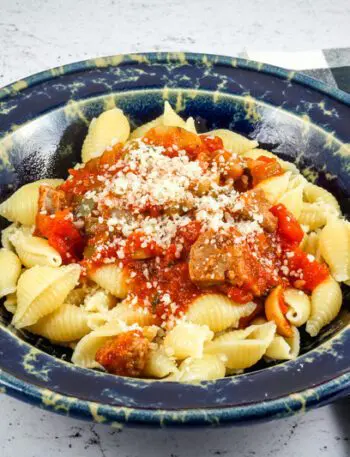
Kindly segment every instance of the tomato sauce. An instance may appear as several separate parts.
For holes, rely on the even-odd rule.
[[[161,324],[171,316],[180,316],[185,313],[190,302],[203,293],[224,293],[236,303],[246,303],[266,294],[278,284],[293,285],[300,278],[299,287],[309,293],[329,275],[328,268],[312,259],[298,247],[303,237],[303,232],[298,222],[284,205],[279,204],[271,208],[270,212],[278,218],[277,233],[262,232],[246,238],[252,269],[249,281],[242,287],[236,287],[227,282],[223,285],[201,288],[190,280],[188,259],[191,248],[201,233],[202,223],[194,221],[179,229],[168,247],[164,250],[154,241],[145,241],[144,233],[136,231],[126,238],[109,231],[106,222],[110,215],[110,209],[103,205],[96,222],[90,232],[78,229],[70,216],[87,191],[96,190],[103,186],[103,178],[111,178],[128,163],[122,159],[127,153],[119,143],[98,158],[91,160],[83,168],[69,170],[70,178],[57,189],[66,193],[68,203],[72,202],[71,206],[52,215],[38,214],[36,222],[37,232],[46,237],[51,245],[61,254],[64,263],[80,262],[89,270],[103,265],[107,259],[123,265],[129,272],[131,292],[143,306],[149,307]],[[206,170],[212,161],[216,161],[218,166],[223,162],[229,165],[225,172],[232,181],[241,180],[245,170],[240,161],[229,162],[229,153],[225,150],[221,138],[204,135],[197,135],[180,128],[159,126],[148,131],[143,139],[146,143],[163,146],[167,157],[176,157],[180,150],[185,150],[190,160],[198,160],[202,169]],[[247,165],[250,175],[245,176],[254,186],[266,178],[282,174],[283,170],[276,160],[262,156],[255,160],[249,159]],[[146,202],[142,207],[125,208],[155,218],[164,214],[164,208]],[[242,320],[241,325],[250,321],[256,314]],[[260,304],[256,313],[262,313]],[[118,254],[123,246],[123,256]]]
[[[181,262],[168,264],[164,257],[158,261],[154,259],[143,261],[135,261],[131,260],[125,263],[130,276],[133,277],[131,284],[131,290],[143,304],[143,306],[147,306],[157,317],[159,323],[167,320],[170,315],[179,316],[186,311],[190,302],[203,293],[203,289],[198,288],[190,279],[188,268],[188,262],[184,261]],[[160,297],[168,294],[170,298],[168,302],[161,301]],[[147,279],[144,273],[145,269],[147,272]],[[176,304],[176,306],[168,306],[172,303]]]

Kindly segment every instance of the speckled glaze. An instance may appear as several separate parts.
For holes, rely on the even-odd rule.
[[[65,177],[67,168],[79,161],[81,145],[91,119],[105,109],[116,106],[123,109],[135,127],[161,114],[164,99],[168,99],[180,114],[195,117],[200,132],[215,128],[231,128],[259,141],[261,145],[296,163],[303,171],[307,178],[330,189],[340,201],[344,212],[349,215],[350,175],[350,96],[305,76],[251,61],[201,54],[158,53],[107,57],[64,66],[26,78],[0,90],[0,200],[4,199],[22,184],[44,177]],[[13,329],[10,324],[10,315],[2,308],[0,312],[0,389],[10,395],[60,413],[119,427],[124,425],[191,426],[238,424],[287,416],[325,403],[350,392],[350,317],[348,292],[345,288],[344,308],[340,316],[314,340],[303,334],[302,355],[296,360],[270,366],[261,364],[255,370],[243,375],[195,385],[138,380],[118,377],[73,366],[69,361],[69,349],[55,347],[46,341]]]

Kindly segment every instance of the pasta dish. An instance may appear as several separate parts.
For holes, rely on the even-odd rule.
[[[82,148],[82,163],[69,170],[68,179],[43,179],[23,186],[0,205],[0,214],[12,223],[2,233],[2,248],[0,252],[0,295],[8,312],[13,314],[12,325],[73,349],[72,363],[84,368],[98,368],[116,375],[186,382],[211,380],[240,373],[263,359],[268,362],[294,359],[300,352],[300,326],[313,338],[338,315],[342,304],[341,283],[350,281],[350,224],[343,218],[336,198],[328,191],[306,180],[294,165],[259,147],[257,142],[229,130],[219,129],[198,135],[193,118],[183,120],[166,101],[163,115],[131,132],[125,113],[115,107],[92,120]]]

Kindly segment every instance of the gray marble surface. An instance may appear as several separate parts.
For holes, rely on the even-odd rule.
[[[349,46],[350,0],[296,0],[282,3],[278,0],[191,0],[99,0],[25,0],[0,0],[0,86],[44,69],[86,58],[119,53],[145,51],[191,51],[237,55],[248,50],[257,52],[274,51],[290,52]],[[200,431],[153,430],[149,431],[125,429],[120,432],[101,425],[87,423],[42,411],[1,394],[0,457],[11,457],[24,454],[28,457],[50,456],[99,457],[212,457],[220,455],[231,457],[267,457],[271,456],[294,457],[324,456],[337,457],[348,457],[350,453],[350,400],[344,400],[306,414],[275,422],[247,427]],[[341,58],[348,64],[348,57],[343,54]]]

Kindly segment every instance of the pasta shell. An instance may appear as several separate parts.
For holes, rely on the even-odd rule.
[[[349,279],[350,261],[350,241],[347,223],[344,221],[336,218],[332,218],[328,222],[319,235],[319,245],[320,253],[328,265],[334,278],[338,281],[344,281]]]
[[[15,249],[23,265],[28,268],[38,265],[45,265],[55,267],[59,267],[62,262],[61,256],[54,248],[50,246],[47,240],[39,237],[32,236],[31,229],[27,227],[21,227],[14,232],[9,238]]]
[[[150,351],[144,370],[143,375],[147,377],[156,378],[163,378],[167,376],[171,373],[177,372],[177,366],[174,359],[169,357],[165,352],[163,348],[158,348],[158,349]]]
[[[130,132],[130,127],[127,119],[122,110],[115,108],[104,112],[90,123],[89,130],[82,147],[82,160],[84,163],[92,159],[100,156],[107,148],[119,143],[124,143],[128,139]]]
[[[16,312],[17,304],[17,298],[16,293],[12,293],[7,296],[5,301],[4,302],[4,306],[6,310],[12,314],[13,314]]]
[[[327,211],[333,210],[335,214],[340,214],[340,209],[339,204],[337,200],[330,192],[323,188],[312,183],[308,183],[304,188],[304,197],[306,202],[313,203],[317,203],[323,206],[326,206]]]
[[[14,251],[14,247],[11,241],[10,240],[11,235],[17,231],[18,229],[18,225],[17,223],[13,223],[1,231],[1,241],[2,247],[8,250]]]
[[[87,293],[87,291],[82,287],[78,287],[69,292],[69,293],[65,300],[65,303],[70,304],[77,306],[81,305],[82,304]]]
[[[321,255],[319,247],[319,232],[310,232],[309,234],[305,234],[303,239],[300,245],[300,248],[305,252],[314,256],[317,261],[321,261]]]
[[[61,343],[62,342],[68,342],[80,339],[91,331],[87,324],[87,313],[82,308],[68,304],[64,304],[54,312],[42,318],[35,325],[26,328],[31,332],[49,339],[49,340]]]
[[[37,266],[27,270],[22,274],[18,282],[17,293],[18,306],[13,319],[13,325],[18,328],[27,327],[36,323],[38,320],[54,311],[62,305],[69,292],[75,287],[78,282],[80,274],[80,266],[75,263],[70,265],[56,268],[45,266]]]
[[[201,325],[207,325],[212,331],[217,332],[224,330],[230,327],[237,327],[239,323],[240,318],[248,316],[255,310],[256,304],[251,302],[243,305],[237,304],[224,295],[216,294],[207,294],[197,298],[192,302],[186,315],[189,322]]]
[[[284,300],[289,308],[286,314],[287,320],[293,325],[297,327],[304,325],[309,318],[311,311],[311,304],[309,296],[302,291],[297,289],[291,288],[287,288],[284,292]]]
[[[329,278],[321,283],[313,291],[311,297],[311,314],[309,319],[306,324],[306,332],[310,334],[310,336],[315,337],[323,327],[329,324],[339,313],[342,303],[342,292],[338,282],[334,280],[330,275]]]
[[[13,222],[18,222],[24,225],[29,226],[34,225],[38,209],[39,187],[44,184],[54,187],[56,187],[64,182],[62,179],[42,179],[25,185],[20,188],[10,197],[0,205],[0,215]]]
[[[275,335],[276,330],[276,326],[272,321],[261,325],[252,325],[243,330],[235,330],[220,336],[205,344],[205,353],[222,356],[226,367],[230,369],[244,369],[252,366],[262,358],[267,348],[271,343]]]
[[[221,361],[219,356],[214,355],[206,354],[200,358],[190,357],[184,360],[181,364],[178,372],[174,376],[174,380],[181,382],[188,382],[188,383],[214,380],[225,377],[225,364]]]
[[[125,298],[127,294],[128,288],[127,290],[126,277],[125,273],[119,266],[112,264],[97,268],[90,272],[88,276],[102,288],[106,290],[116,297],[121,298]]]
[[[10,251],[6,249],[0,249],[0,299],[6,295],[11,294],[16,291],[17,283],[19,277],[21,273],[21,263],[17,255]]]
[[[197,133],[195,125],[195,119],[194,121],[193,117],[189,117],[186,121],[185,125],[185,129],[190,132],[195,133]]]
[[[190,323],[182,322],[177,325],[166,334],[164,341],[164,346],[167,353],[168,354],[180,360],[190,357],[202,357],[203,351],[204,343],[212,339],[214,335],[207,326],[202,326]]]
[[[219,137],[223,142],[224,148],[228,151],[238,154],[241,154],[247,151],[255,148],[258,146],[258,142],[254,140],[251,140],[237,133],[231,131],[227,129],[218,129],[207,132],[206,135]]]
[[[290,176],[290,171],[283,174],[266,179],[260,182],[256,187],[263,190],[268,201],[273,205],[277,203],[278,201],[286,191],[288,184]]]
[[[300,215],[298,219],[299,223],[306,226],[312,231],[324,226],[327,221],[327,215],[324,209],[319,205],[315,203],[307,203],[303,202]]]
[[[279,198],[278,203],[282,204],[293,214],[295,218],[299,218],[301,213],[303,202],[303,187],[301,186],[296,187],[296,188],[289,190]]]
[[[283,289],[281,284],[277,286],[271,290],[268,296],[265,301],[265,312],[266,318],[270,321],[274,322],[277,326],[277,330],[280,335],[287,337],[292,337],[292,329],[290,324],[286,317],[283,313],[280,306],[280,301],[283,297]]]
[[[279,335],[275,335],[271,343],[268,347],[265,354],[266,357],[273,360],[290,360],[294,359],[299,355],[300,349],[300,335],[298,329],[295,327],[293,327],[293,336],[289,338],[286,338]]]
[[[150,129],[157,127],[161,125],[164,125],[163,118],[164,120],[164,116],[162,113],[162,115],[151,121],[140,126],[133,131],[130,136],[130,140],[135,139],[143,137]]]
[[[149,130],[155,127],[162,125],[172,127],[180,127],[185,129],[193,133],[196,133],[194,118],[190,117],[185,121],[177,114],[168,101],[165,101],[164,106],[164,111],[162,115],[151,121],[147,123],[142,125],[133,131],[130,136],[130,139],[135,139],[143,137]]]
[[[110,321],[103,326],[93,331],[85,336],[77,343],[72,356],[72,362],[80,367],[91,368],[96,368],[101,366],[95,360],[95,356],[97,351],[108,339],[128,330],[127,326],[121,321]]]
[[[127,300],[120,303],[114,308],[109,312],[108,319],[119,319],[126,323],[127,325],[131,325],[135,323],[142,327],[151,325],[155,323],[155,317],[148,308],[138,305],[134,305]]]
[[[116,298],[104,290],[99,289],[84,297],[84,308],[87,312],[91,313],[100,312],[100,313],[107,312],[111,309],[116,305]]]
[[[175,127],[180,127],[186,129],[186,122],[177,114],[168,101],[165,101],[164,106],[163,120],[163,124],[166,126]]]

